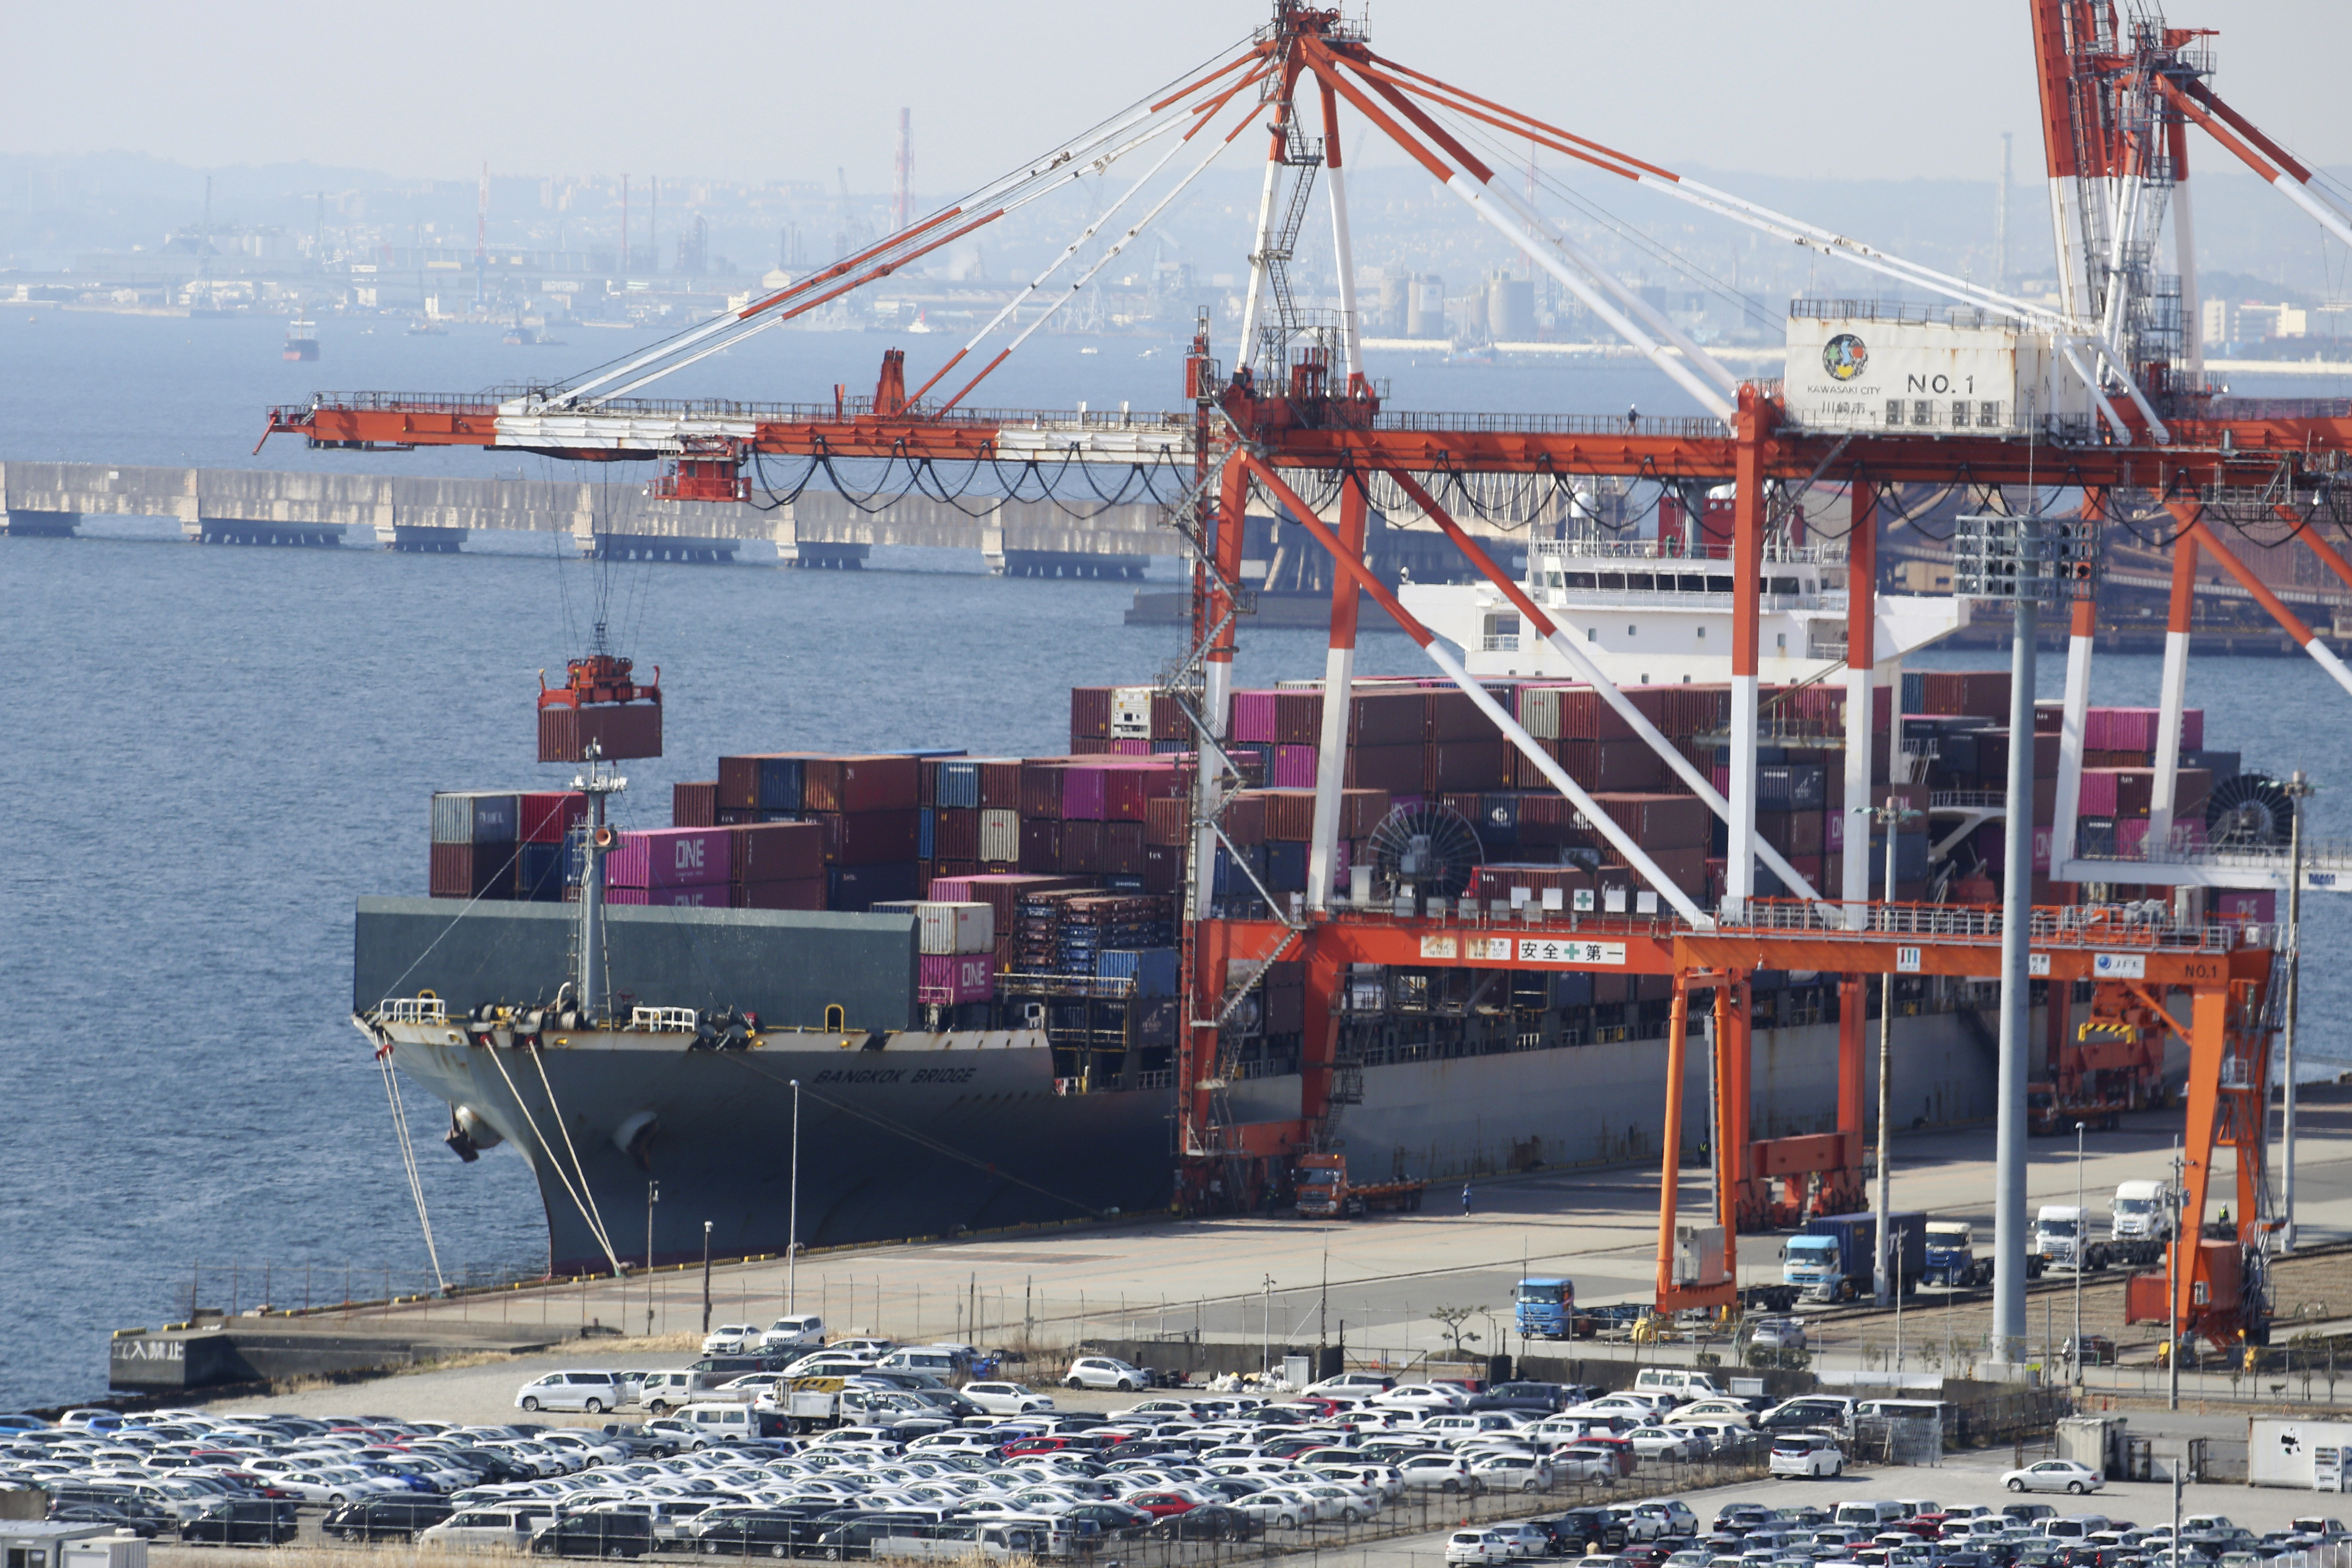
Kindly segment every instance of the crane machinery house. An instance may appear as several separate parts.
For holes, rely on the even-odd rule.
[[[2088,387],[2069,365],[2053,334],[1978,308],[1800,299],[1791,303],[1788,324],[1784,407],[1788,423],[1810,430],[1853,431],[1895,430],[2017,437],[2081,433],[2096,416]]]

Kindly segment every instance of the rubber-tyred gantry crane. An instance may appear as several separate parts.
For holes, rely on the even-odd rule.
[[[2211,90],[2201,33],[2170,28],[2145,0],[2030,0],[2063,288],[2053,309],[1912,262],[1389,59],[1339,13],[1276,0],[1271,22],[1239,47],[938,212],[761,299],[565,383],[478,397],[330,394],[271,412],[268,431],[352,451],[463,445],[593,461],[658,460],[664,496],[740,500],[762,458],[887,462],[919,476],[959,465],[1031,473],[1075,462],[1180,475],[1169,518],[1193,573],[1192,645],[1168,682],[1200,738],[1177,1081],[1183,1198],[1201,1206],[1261,1192],[1334,1124],[1339,985],[1349,963],[1636,973],[1673,976],[1657,1297],[1661,1308],[1733,1303],[1736,1237],[1789,1208],[1774,1182],[1815,1176],[1832,1207],[1859,1203],[1864,975],[1999,973],[1999,910],[1874,902],[1865,856],[1847,856],[1841,887],[1814,889],[1755,833],[1764,546],[1788,525],[1779,496],[1824,483],[1848,493],[1846,797],[1868,798],[1878,631],[1875,507],[1885,487],[1911,483],[2018,492],[2031,512],[2047,489],[2073,491],[2095,521],[2129,504],[2169,515],[2177,584],[2205,561],[2234,576],[2347,691],[2352,674],[2224,542],[2218,526],[2283,516],[2348,585],[2352,568],[2318,533],[2345,506],[2352,405],[2231,399],[2202,377],[2185,183],[2187,131],[2200,128],[2350,243],[2341,199]],[[1368,594],[1551,784],[1578,805],[1663,903],[1654,915],[1370,911],[1333,896],[1356,618]],[[1691,397],[1696,417],[1425,416],[1387,408],[1362,361],[1340,146],[1348,115],[1378,132]],[[1727,481],[1736,488],[1728,539],[1703,545],[1734,577],[1729,787],[1700,774],[1438,501],[1446,481],[1478,474]],[[1727,826],[1727,896],[1707,909],[1672,882],[1362,562],[1374,483],[1393,485]],[[1215,360],[1205,319],[1185,363],[1184,407],[1160,416],[989,408],[971,395],[1251,128],[1268,148],[1236,363]],[[1225,751],[1245,510],[1263,493],[1335,560],[1309,889],[1298,910],[1267,921],[1214,919],[1206,881],[1237,773]],[[2189,1042],[2186,1234],[2199,1234],[2218,1154],[2233,1150],[2241,1240],[2258,1245],[2266,1206],[2262,1146],[2274,953],[2242,928],[2187,927],[2069,904],[2033,910],[2028,939],[2036,979],[2102,985],[2102,1016]],[[982,329],[908,390],[904,355],[889,353],[873,395],[772,405],[652,399],[646,389],[747,337],[828,305],[1095,173],[1142,173]],[[1787,381],[1743,384],[1511,186],[1507,161],[1533,148],[1857,267],[1935,307],[1813,300],[1792,310]],[[1747,977],[1761,969],[1843,975],[1837,1130],[1811,1140],[1750,1141]],[[1234,1066],[1225,1020],[1270,963],[1303,957],[1309,997],[1298,1116],[1239,1123],[1223,1100]],[[1713,994],[1720,1124],[1713,1130],[1724,1268],[1686,1279],[1675,1267],[1681,1103],[1691,994]],[[2228,880],[2165,831],[2127,875],[2073,855],[2092,641],[2084,599],[2071,640],[2053,871],[2058,882]],[[1336,312],[1302,308],[1286,269],[1320,178],[1338,264]],[[2204,1296],[2221,1264],[2200,1247],[2168,1275],[2175,1325],[2222,1339],[2260,1316]],[[2179,763],[2189,599],[2177,592],[2157,762],[2165,828]],[[1991,355],[2003,379],[1969,393],[1905,369],[1924,348]],[[2178,291],[2149,259],[2168,209],[2180,258]],[[1797,897],[1758,899],[1759,867]],[[1299,489],[1336,495],[1328,519]]]

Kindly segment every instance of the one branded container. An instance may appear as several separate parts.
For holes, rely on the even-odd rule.
[[[994,962],[989,954],[925,954],[919,958],[917,997],[919,1003],[943,1005],[985,1000],[994,994]]]
[[[732,831],[721,828],[667,828],[623,833],[604,864],[607,886],[656,889],[683,888],[730,881]]]

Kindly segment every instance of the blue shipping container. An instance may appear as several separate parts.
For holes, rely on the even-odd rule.
[[[1304,892],[1307,887],[1309,847],[1302,842],[1273,841],[1261,847],[1266,851],[1265,874],[1269,889],[1276,892]]]
[[[1136,984],[1134,994],[1139,999],[1175,995],[1179,978],[1179,952],[1172,947],[1136,950],[1106,950],[1097,953],[1095,973],[1098,978],[1133,980]]]
[[[936,823],[935,808],[923,806],[919,810],[918,845],[918,857],[921,859],[931,859],[934,855]]]
[[[521,900],[562,902],[566,880],[566,845],[528,843],[519,846],[516,897]]]
[[[828,870],[828,908],[834,911],[866,912],[876,903],[919,899],[921,895],[917,864],[911,861],[859,866],[836,866]]]
[[[942,808],[960,809],[976,809],[979,805],[978,764],[971,762],[946,762],[939,764],[936,770],[934,790],[936,805]]]
[[[759,761],[759,804],[761,810],[799,812],[803,804],[803,762],[799,758],[761,757]]]

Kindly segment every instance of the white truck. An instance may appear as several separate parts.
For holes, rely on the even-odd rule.
[[[2112,1199],[2110,1223],[2110,1252],[2122,1261],[2136,1267],[2160,1263],[2165,1247],[2173,1238],[2174,1198],[2169,1184],[2164,1181],[2137,1180],[2119,1184]]]
[[[899,1422],[941,1415],[940,1408],[905,1391],[852,1386],[843,1378],[816,1376],[789,1379],[752,1399],[751,1408],[795,1433],[845,1425]]]
[[[2075,1205],[2042,1205],[2038,1210],[2033,1231],[2032,1252],[2043,1259],[2048,1268],[2075,1272],[2095,1272],[2107,1266],[2106,1244],[2090,1240],[2087,1210]]]

